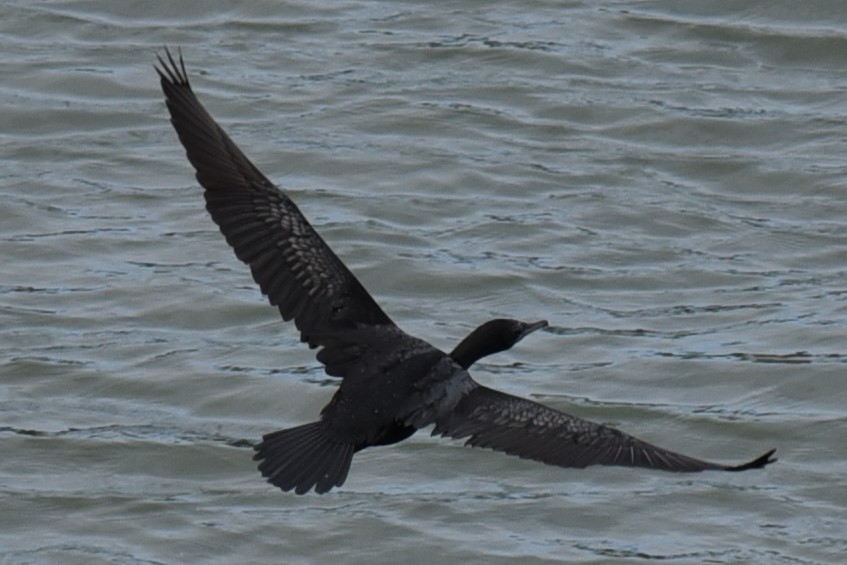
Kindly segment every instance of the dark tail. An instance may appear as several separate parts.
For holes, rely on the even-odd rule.
[[[269,482],[285,491],[295,490],[295,494],[304,494],[313,488],[318,495],[325,493],[335,486],[340,486],[345,482],[355,449],[354,445],[337,441],[328,435],[322,421],[270,433],[263,437],[263,441],[254,448],[257,452],[253,460],[262,461],[257,468]]]

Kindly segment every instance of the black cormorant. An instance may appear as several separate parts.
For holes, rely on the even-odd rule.
[[[295,204],[253,165],[199,102],[191,88],[181,55],[177,64],[166,49],[167,62],[160,56],[157,68],[172,123],[205,192],[206,207],[240,260],[249,265],[254,279],[285,321],[293,319],[304,343],[319,350],[316,355],[328,375],[341,378],[339,388],[315,422],[267,434],[255,448],[260,472],[273,484],[286,491],[324,493],[345,482],[354,453],[370,446],[391,444],[406,439],[421,428],[434,424],[432,434],[465,440],[467,445],[485,447],[552,465],[582,468],[592,465],[633,466],[680,472],[711,470],[738,471],[762,467],[773,462],[774,449],[749,462],[733,466],[704,461],[658,447],[610,427],[583,420],[536,403],[482,386],[471,378],[467,369],[481,358],[508,349],[530,333],[546,326],[546,321],[530,323],[507,319],[490,320],[473,331],[449,354],[399,329],[303,216]]]

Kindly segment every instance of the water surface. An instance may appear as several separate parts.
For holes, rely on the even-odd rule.
[[[847,551],[845,332],[847,324],[847,70],[847,17],[840,3],[704,2],[504,2],[121,3],[9,1],[0,5],[2,128],[0,132],[0,261],[0,563],[119,563],[406,562],[743,563],[837,563]],[[551,328],[474,368],[480,381],[704,458],[736,463],[776,446],[781,462],[761,472],[683,476],[629,469],[562,470],[419,435],[402,444],[359,454],[345,486],[326,496],[285,494],[262,482],[249,448],[264,432],[313,420],[335,386],[262,296],[204,211],[201,193],[170,125],[152,64],[163,45],[180,46],[199,97],[260,168],[286,190],[400,326],[447,350],[479,322],[498,316],[550,320]]]

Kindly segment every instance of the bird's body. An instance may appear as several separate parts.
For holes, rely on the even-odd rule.
[[[304,342],[314,349],[327,374],[341,379],[338,389],[316,422],[267,434],[256,448],[260,471],[275,486],[301,494],[313,489],[320,494],[344,483],[354,454],[367,447],[392,444],[408,438],[419,429],[434,425],[432,433],[457,439],[468,438],[466,443],[564,467],[585,467],[592,464],[638,466],[685,473],[710,469],[736,471],[762,467],[772,462],[773,450],[746,464],[731,466],[703,461],[660,448],[609,427],[577,418],[536,403],[485,387],[473,380],[467,370],[480,358],[508,349],[527,335],[548,325],[545,321],[529,323],[505,319],[492,320],[478,327],[448,354],[398,328],[308,222],[294,203],[252,164],[202,106],[191,89],[181,57],[178,65],[167,51],[167,62],[160,57],[161,69],[157,67],[172,122],[205,191],[206,207],[240,260],[248,264],[259,287],[286,320],[293,320]]]

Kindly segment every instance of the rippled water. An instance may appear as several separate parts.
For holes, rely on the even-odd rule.
[[[845,332],[847,324],[847,33],[847,15],[841,2],[451,2],[6,2],[0,4],[2,61],[0,349],[0,555],[2,563],[507,562],[838,563],[847,551]],[[425,436],[357,455],[347,485],[325,496],[294,496],[265,485],[252,463],[250,445],[266,431],[311,421],[335,389],[291,327],[279,321],[203,210],[201,192],[170,126],[152,64],[163,45],[181,46],[200,98],[264,172],[284,187],[390,314],[407,330],[445,348],[489,317],[547,318],[552,327],[474,369],[482,382],[627,431],[664,446],[720,461],[740,461],[777,446],[780,463],[760,472],[684,476],[628,469],[561,470]]]

